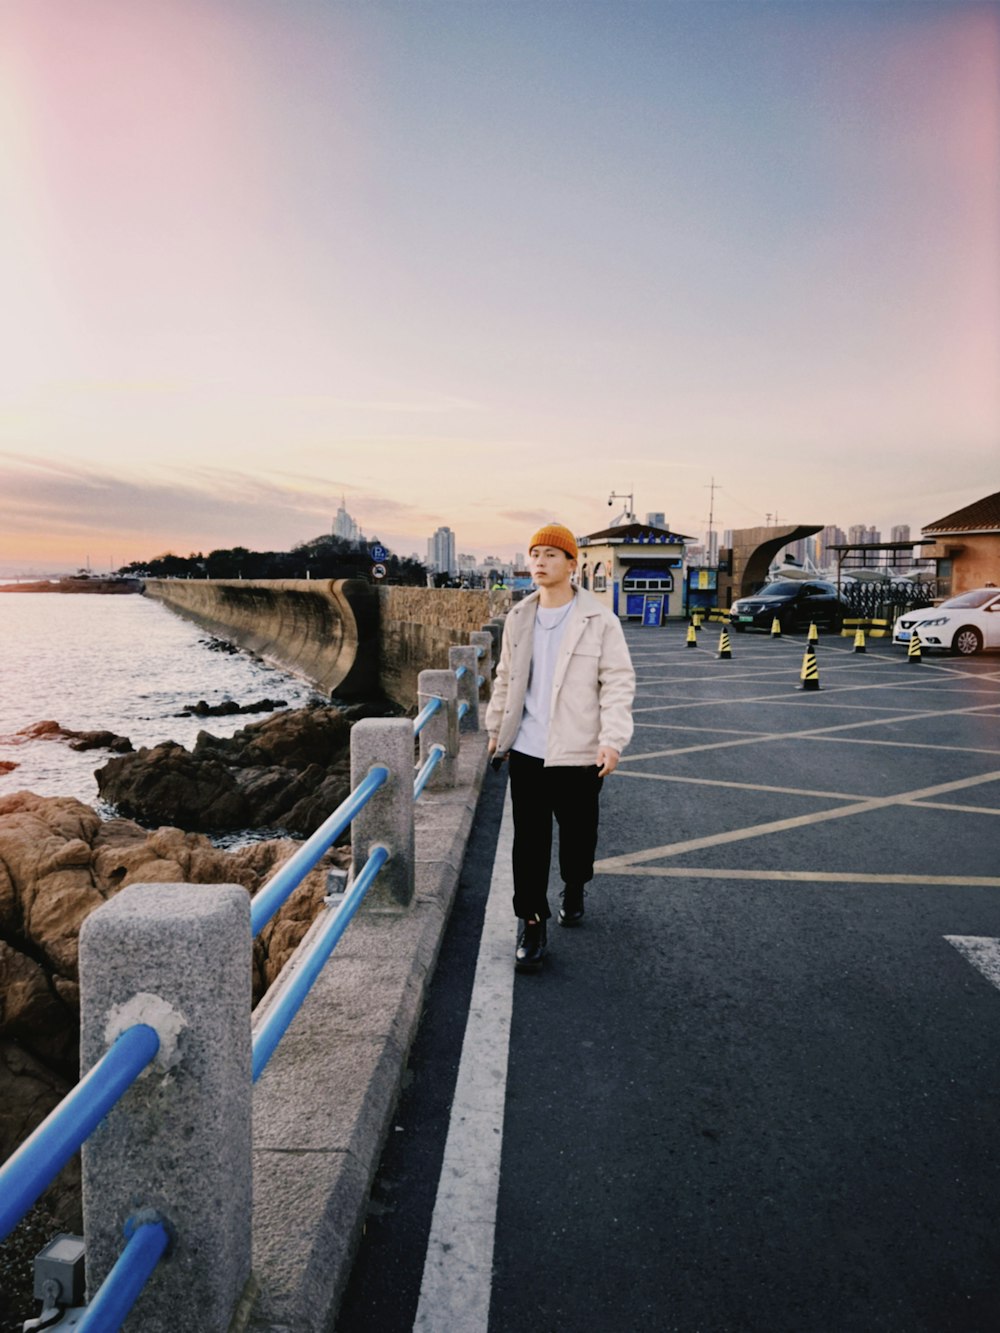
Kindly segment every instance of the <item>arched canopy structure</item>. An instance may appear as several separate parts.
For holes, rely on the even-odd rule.
[[[736,597],[750,595],[766,582],[768,570],[775,556],[786,547],[822,531],[823,525],[796,525],[780,527],[761,527],[734,531],[732,551],[732,587]]]

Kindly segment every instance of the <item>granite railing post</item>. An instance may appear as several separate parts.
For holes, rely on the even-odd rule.
[[[458,681],[458,701],[467,703],[468,707],[459,723],[460,732],[479,731],[479,696],[478,675],[480,671],[479,660],[474,645],[457,645],[449,647],[449,666],[454,673],[464,666],[466,670]]]
[[[482,631],[489,633],[493,640],[493,663],[499,663],[505,617],[493,617],[482,626]]]
[[[453,788],[457,777],[457,760],[460,742],[457,712],[458,694],[458,683],[453,670],[422,670],[418,677],[418,709],[422,710],[433,697],[442,698],[444,705],[421,730],[419,738],[419,757],[421,766],[426,761],[433,746],[438,743],[445,747],[445,755],[435,769],[428,783],[427,790]]]
[[[474,647],[483,649],[483,655],[479,657],[477,671],[483,678],[482,692],[480,697],[485,700],[489,699],[492,693],[493,664],[495,660],[494,651],[494,638],[487,630],[471,631],[469,637],[470,644]]]
[[[251,1152],[251,955],[250,900],[245,889],[236,885],[134,884],[87,917],[80,936],[81,1024],[81,1072],[89,1070],[122,1031],[138,1022],[154,1027],[160,1036],[159,1055],[98,1126],[83,1147],[83,1190],[88,1294],[92,1299],[124,1247],[126,1222],[159,1216],[172,1241],[123,1327],[136,1333],[175,1333],[179,1329],[226,1330],[250,1277],[252,1197]]]
[[[378,910],[406,908],[413,899],[415,864],[413,785],[414,769],[413,722],[405,718],[370,718],[357,721],[351,729],[351,789],[355,789],[375,764],[383,765],[390,770],[390,781],[375,793],[352,822],[352,881],[361,872],[374,846],[381,843],[391,855],[366,895],[366,908]]]

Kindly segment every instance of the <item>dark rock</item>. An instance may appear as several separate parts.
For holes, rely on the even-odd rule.
[[[266,699],[244,705],[238,705],[235,701],[227,700],[217,705],[211,705],[203,700],[194,705],[187,705],[177,716],[219,716],[271,712],[279,708],[287,707],[287,701]]]
[[[254,823],[252,813],[229,769],[212,757],[197,758],[174,741],[112,759],[95,772],[100,796],[122,814],[149,824],[171,824],[195,831],[211,831],[249,827]]]
[[[80,752],[104,748],[120,754],[131,753],[133,749],[130,739],[106,730],[98,730],[87,732],[65,732],[65,735],[75,737],[70,742],[70,749]]]
[[[0,761],[0,775],[6,774],[17,769],[19,765],[15,762],[7,761]]]
[[[172,823],[192,830],[218,833],[249,828],[279,829],[301,835],[313,833],[349,792],[349,724],[339,709],[317,705],[308,708],[278,712],[223,739],[201,731],[191,753],[172,741],[111,760],[95,773],[101,797],[123,814],[147,824]]]
[[[106,748],[118,753],[130,753],[133,748],[129,739],[118,735],[108,730],[78,731],[65,728],[55,720],[44,720],[30,725],[13,734],[2,737],[4,743],[17,745],[39,740],[66,740],[70,742],[70,748],[77,751]]]

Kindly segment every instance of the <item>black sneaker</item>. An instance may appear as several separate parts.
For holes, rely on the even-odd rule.
[[[580,925],[584,916],[584,887],[580,885],[572,885],[566,884],[561,896],[562,904],[558,914],[558,921],[561,926],[570,927]]]
[[[538,918],[522,921],[518,937],[518,943],[515,956],[515,970],[519,972],[536,972],[540,970],[547,946],[547,931],[545,921]]]

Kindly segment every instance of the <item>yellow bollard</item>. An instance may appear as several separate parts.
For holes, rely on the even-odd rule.
[[[689,623],[686,639],[686,648],[697,648],[697,638],[695,628],[693,623]]]
[[[773,639],[782,637],[781,625],[778,617],[773,617],[770,635]]]
[[[818,643],[819,638],[817,626],[814,622],[810,622],[807,639],[809,644],[814,645]]]
[[[724,627],[720,634],[719,649],[717,655],[718,659],[727,660],[732,658],[732,654],[729,636],[727,631]]]
[[[866,645],[864,631],[859,627],[855,633],[853,649],[854,653],[866,653]]]
[[[908,648],[907,659],[909,664],[922,665],[921,643],[915,629],[911,635]]]
[[[800,675],[801,684],[800,689],[808,691],[820,690],[818,665],[814,650],[811,644],[807,646],[804,657]]]

